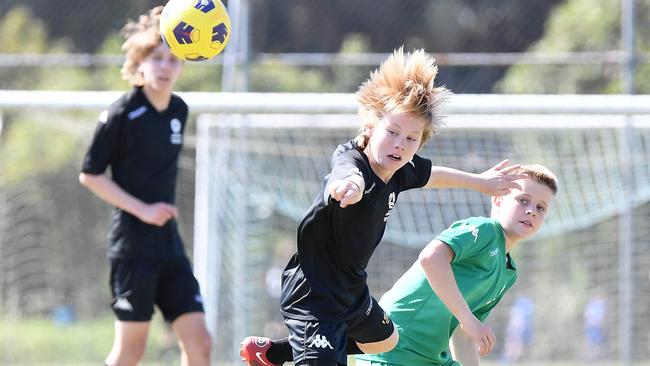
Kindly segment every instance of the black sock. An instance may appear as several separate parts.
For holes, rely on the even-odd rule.
[[[346,349],[346,353],[349,355],[360,354],[364,354],[364,352],[360,350],[358,346],[356,341],[348,337],[347,340]]]
[[[281,365],[285,362],[289,362],[293,361],[292,349],[287,338],[282,339],[276,340],[271,341],[271,346],[267,351],[266,356],[269,361],[274,364]]]

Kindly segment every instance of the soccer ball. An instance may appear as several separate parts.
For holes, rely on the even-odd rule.
[[[174,55],[180,59],[192,61],[200,61],[209,59],[220,53],[225,47],[229,39],[231,31],[230,18],[223,4],[218,0],[170,0],[163,8],[160,19],[160,30],[163,41]]]

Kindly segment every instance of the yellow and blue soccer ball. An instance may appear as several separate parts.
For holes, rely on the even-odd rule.
[[[168,47],[173,55],[181,59],[191,61],[200,61],[209,59],[219,54],[225,47],[229,39],[231,31],[230,19],[227,10],[219,0],[170,0],[163,8],[160,19],[160,30],[163,41]]]

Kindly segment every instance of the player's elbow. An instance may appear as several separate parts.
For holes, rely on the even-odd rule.
[[[418,256],[417,260],[420,266],[426,268],[438,265],[442,263],[448,263],[452,260],[453,255],[447,245],[437,240],[434,240],[422,250]]]
[[[88,178],[87,174],[83,173],[80,173],[78,179],[80,184],[84,186],[87,186],[88,182]]]
[[[419,265],[424,268],[426,268],[430,266],[435,262],[435,258],[433,257],[432,253],[428,252],[426,252],[423,250],[419,255],[417,260]]]
[[[89,189],[92,184],[97,178],[97,176],[90,174],[82,172],[81,174],[80,172],[78,179],[81,185]]]

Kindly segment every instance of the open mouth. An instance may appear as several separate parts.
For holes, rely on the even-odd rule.
[[[532,223],[527,220],[520,220],[519,222],[527,226],[532,228],[533,227]]]
[[[390,160],[397,161],[401,161],[401,156],[393,154],[391,154],[387,156]]]

